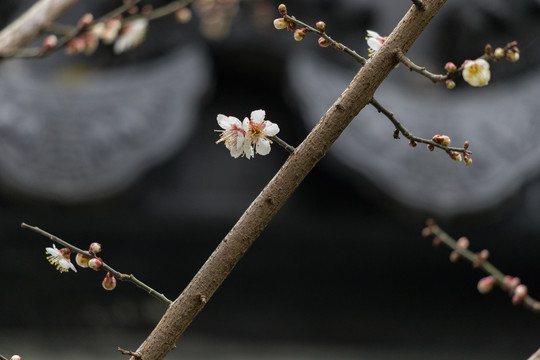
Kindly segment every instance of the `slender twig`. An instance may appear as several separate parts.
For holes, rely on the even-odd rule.
[[[127,281],[132,283],[154,297],[161,301],[167,305],[171,305],[171,300],[136,278],[134,275],[121,273],[112,268],[104,262],[103,263],[102,269],[111,273],[116,278],[123,281]],[[72,251],[80,254],[89,259],[98,258],[88,252],[81,249],[37,227],[22,223],[20,227],[31,230],[63,246],[68,248]]]
[[[8,360],[8,359],[0,354],[0,360]]]
[[[123,349],[119,347],[118,348],[117,350],[122,354],[125,355],[129,355],[138,359],[142,359],[142,357],[140,353],[135,352]]]
[[[373,98],[370,102],[371,105],[375,107],[378,111],[386,116],[394,125],[399,132],[408,139],[415,142],[420,143],[428,144],[441,149],[447,152],[454,151],[471,154],[471,151],[464,148],[451,147],[442,145],[432,140],[423,138],[416,136],[409,132],[409,130],[398,121],[393,113],[381,105],[378,101]]]
[[[441,242],[478,268],[490,275],[497,281],[498,285],[507,290],[511,296],[515,294],[517,286],[511,284],[505,280],[506,275],[491,263],[486,260],[479,261],[479,257],[478,254],[471,251],[466,247],[458,246],[458,242],[433,222],[432,218],[427,221],[427,226],[423,231],[424,236],[434,236],[441,241]],[[526,295],[523,300],[522,304],[527,308],[533,312],[540,313],[540,302],[528,295]]]
[[[295,147],[292,146],[287,143],[278,137],[276,136],[272,136],[271,139],[290,153],[292,154],[295,150]]]
[[[327,40],[330,45],[336,49],[341,51],[353,57],[357,61],[362,64],[366,63],[367,59],[361,56],[355,51],[331,38],[325,31],[321,31],[311,26],[288,15],[285,15],[284,18],[288,21],[295,23],[297,25],[307,29],[307,31],[314,33],[322,37]]]
[[[174,1],[170,3],[159,8],[154,9],[150,14],[148,18],[151,20],[165,16],[175,12],[176,11],[185,7],[193,2],[193,0],[182,0],[178,1]]]
[[[418,10],[423,11],[425,10],[425,5],[423,1],[421,0],[411,0],[414,5],[415,5]]]

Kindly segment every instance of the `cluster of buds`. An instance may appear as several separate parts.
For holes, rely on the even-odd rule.
[[[275,19],[273,23],[275,28],[279,30],[286,29],[290,31],[294,31],[294,38],[296,41],[300,41],[304,39],[309,31],[315,32],[321,35],[325,34],[326,28],[326,24],[322,21],[317,21],[315,28],[311,28],[309,29],[305,27],[298,29],[296,27],[296,23],[289,19],[296,19],[292,16],[288,17],[287,14],[287,7],[283,4],[278,5],[278,10],[282,17]],[[322,35],[318,40],[318,44],[322,47],[328,47],[331,43]]]
[[[522,284],[520,278],[507,275],[504,276],[502,283],[497,280],[494,276],[490,275],[478,280],[477,288],[480,293],[485,294],[491,291],[498,284],[502,290],[508,293],[511,297],[513,305],[518,305],[522,304],[528,295],[528,289],[526,285]],[[536,303],[532,306],[540,307],[540,304]]]
[[[48,261],[58,269],[62,273],[71,270],[78,272],[70,260],[71,250],[68,248],[57,249],[53,243],[52,248],[47,246],[46,251]],[[85,268],[89,268],[98,271],[102,270],[104,264],[101,258],[97,257],[97,254],[101,252],[102,248],[100,243],[94,242],[89,245],[89,250],[85,252],[86,256],[78,252],[75,259],[78,266]],[[102,284],[106,290],[113,290],[116,285],[116,279],[108,272]]]
[[[123,21],[122,16],[118,16],[95,23],[92,14],[88,13],[83,16],[79,21],[77,27],[78,31],[78,35],[70,40],[65,47],[66,54],[71,55],[79,54],[83,53],[89,55],[93,53],[99,45],[100,41],[106,45],[110,45],[114,43],[113,51],[117,54],[119,54],[136,47],[143,41],[146,36],[148,25],[148,17],[152,10],[152,6],[146,5],[140,12],[141,17],[131,20]],[[179,9],[175,15],[178,21],[187,22],[191,18],[190,12],[182,11],[188,9]],[[45,41],[43,45],[44,50],[49,50],[57,45],[57,38],[48,37]],[[135,15],[139,12],[138,8],[134,6],[127,12],[131,15]]]
[[[518,61],[520,57],[520,53],[516,40],[507,44],[506,48],[497,47],[494,51],[489,43],[485,48],[485,53],[487,56],[496,60],[506,59],[507,61],[514,62]]]

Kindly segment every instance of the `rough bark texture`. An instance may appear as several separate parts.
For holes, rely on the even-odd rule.
[[[171,305],[153,331],[137,350],[143,360],[152,360],[163,359],[175,346],[177,340],[232,270],[269,222],[311,170],[326,153],[334,142],[357,114],[368,104],[377,88],[398,63],[397,50],[406,53],[430,21],[447,0],[425,0],[425,10],[421,11],[413,5],[391,34],[385,44],[360,70],[347,88],[310,133],[253,202],[219,245],[182,293]]]
[[[0,55],[7,55],[13,53],[33,40],[43,29],[47,27],[78,0],[40,0],[33,5],[30,9],[0,32]]]

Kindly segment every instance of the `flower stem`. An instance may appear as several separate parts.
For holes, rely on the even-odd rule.
[[[291,154],[295,151],[295,147],[292,146],[287,143],[283,140],[276,136],[272,136],[271,139],[286,150]]]
[[[505,274],[487,260],[483,261],[477,265],[478,255],[468,249],[458,246],[457,241],[443,230],[430,219],[427,222],[427,227],[425,228],[426,236],[432,235],[439,239],[444,244],[451,249],[456,252],[462,257],[479,268],[489,275],[493,276],[499,285],[507,289],[510,295],[514,295],[517,286],[512,285],[505,281]],[[530,310],[536,313],[540,313],[540,302],[528,295],[523,299],[523,305]]]
[[[8,360],[8,359],[0,354],[0,360]]]
[[[342,51],[351,56],[357,61],[363,65],[368,60],[361,56],[355,51],[340,43],[331,38],[327,33],[319,30],[311,26],[288,15],[285,15],[284,18],[288,21],[292,22],[299,26],[306,28],[310,32],[314,33],[322,37],[328,41],[335,49]]]
[[[441,149],[447,152],[454,151],[471,154],[471,151],[464,148],[449,147],[440,144],[432,140],[422,138],[414,135],[397,120],[393,113],[381,105],[378,101],[373,98],[369,103],[376,108],[378,112],[384,114],[394,125],[399,132],[408,139],[420,143],[428,144]]]
[[[104,262],[103,263],[102,269],[111,273],[116,278],[123,281],[127,281],[132,283],[154,297],[167,305],[167,306],[171,304],[171,300],[136,278],[134,275],[121,273],[111,267]],[[55,236],[37,227],[29,225],[25,223],[21,223],[21,227],[27,229],[31,230],[65,247],[69,248],[72,252],[76,252],[89,259],[97,257]]]

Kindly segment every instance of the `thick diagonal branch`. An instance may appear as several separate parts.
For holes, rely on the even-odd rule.
[[[445,2],[445,0],[425,0],[425,11],[418,11],[413,7],[402,19],[383,46],[360,70],[346,89],[306,138],[289,157],[280,170],[256,198],[181,294],[171,305],[153,331],[137,350],[144,360],[154,360],[163,359],[175,346],[177,340],[243,256],[277,212],[284,204],[305,177],[330,148],[335,141],[358,113],[370,102],[376,89],[398,63],[396,52],[400,50],[405,54],[423,30]]]
[[[4,56],[12,54],[32,41],[41,31],[47,27],[70,7],[79,0],[41,0],[37,2],[21,16],[14,21],[0,32],[0,56]]]

